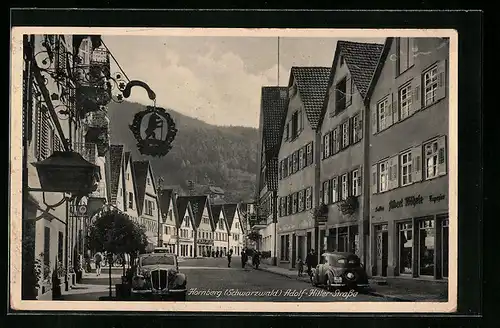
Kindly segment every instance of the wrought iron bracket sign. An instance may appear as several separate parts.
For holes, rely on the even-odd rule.
[[[172,147],[171,145],[178,131],[173,120],[170,115],[164,108],[162,108],[151,106],[147,106],[147,109],[136,114],[132,123],[129,127],[137,141],[137,147],[141,154],[160,157],[166,155]],[[145,120],[147,120],[147,124],[144,130],[141,128]]]

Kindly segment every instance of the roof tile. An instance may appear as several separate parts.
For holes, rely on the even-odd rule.
[[[120,178],[120,173],[122,172],[122,168],[124,153],[124,145],[110,145],[109,155],[110,159],[110,180],[111,202],[112,204],[116,204],[116,199],[118,191],[118,187]]]

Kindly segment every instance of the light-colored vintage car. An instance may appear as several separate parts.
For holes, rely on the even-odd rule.
[[[132,281],[132,299],[157,300],[165,300],[170,299],[180,301],[186,300],[187,282],[186,275],[179,271],[177,256],[174,254],[155,252],[153,253],[140,255],[137,264],[137,271]]]

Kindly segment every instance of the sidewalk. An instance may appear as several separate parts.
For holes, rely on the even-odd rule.
[[[62,291],[62,299],[70,300],[76,295],[80,295],[102,293],[109,293],[109,273],[103,274],[102,272],[100,276],[96,276],[95,272],[90,273],[83,273],[82,282],[72,287],[67,291]],[[120,283],[122,274],[111,273],[112,285],[111,289],[114,294],[115,284]]]
[[[437,301],[446,302],[448,297],[448,283],[444,281],[426,280],[422,279],[394,277],[392,278],[370,278],[369,281],[371,288],[370,294],[376,296],[393,299],[395,301],[407,301],[411,302],[420,301],[435,302]],[[261,264],[260,269],[264,271],[283,276],[310,284],[310,280],[308,276],[297,277],[297,271],[280,267]]]

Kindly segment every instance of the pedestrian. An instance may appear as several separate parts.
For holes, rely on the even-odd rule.
[[[316,256],[313,248],[311,250],[307,256],[306,259],[307,270],[307,274],[311,277],[312,273],[312,268],[317,266],[317,261]]]
[[[302,277],[304,268],[304,263],[302,259],[300,258],[302,257],[298,257],[297,263],[298,275],[300,277]]]
[[[242,268],[245,268],[245,266],[248,260],[247,255],[245,250],[243,249],[241,253],[241,262]]]
[[[254,264],[255,269],[259,269],[258,268],[260,264],[260,251],[256,250],[254,253],[252,260],[253,266]]]
[[[227,256],[228,262],[228,267],[232,266],[231,265],[231,261],[232,253],[233,253],[232,249],[228,252]]]
[[[101,270],[101,263],[103,259],[102,254],[98,252],[98,253],[95,254],[94,257],[96,269],[96,275],[99,276],[100,276]]]

